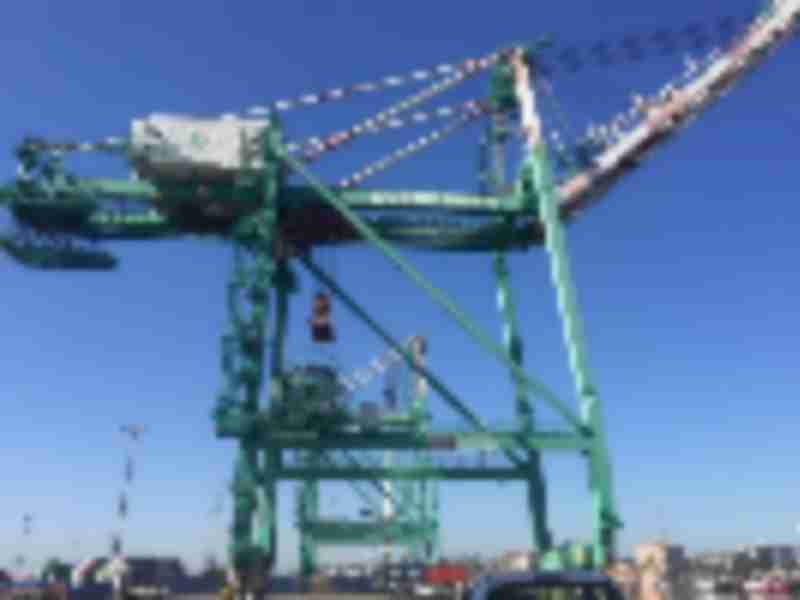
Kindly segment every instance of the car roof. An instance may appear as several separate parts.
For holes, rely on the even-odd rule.
[[[533,584],[560,583],[579,585],[606,584],[611,581],[607,575],[598,572],[585,570],[573,570],[569,571],[558,571],[524,572],[486,575],[482,578],[481,583],[493,587],[506,584]]]

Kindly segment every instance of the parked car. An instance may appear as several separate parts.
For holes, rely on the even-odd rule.
[[[624,600],[623,595],[614,582],[605,574],[589,571],[552,571],[554,572],[520,573],[481,576],[472,584],[465,595],[465,600]]]

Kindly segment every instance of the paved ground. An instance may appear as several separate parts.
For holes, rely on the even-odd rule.
[[[306,594],[296,593],[276,593],[267,595],[269,599],[280,600],[387,600],[398,597],[383,594],[367,593],[313,593]],[[216,596],[208,594],[182,594],[173,596],[174,600],[217,600]]]

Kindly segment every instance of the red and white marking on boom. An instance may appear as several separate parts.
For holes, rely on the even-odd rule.
[[[718,100],[792,34],[800,21],[800,0],[773,0],[769,7],[759,15],[736,45],[723,54],[718,48],[711,53],[711,61],[682,86],[667,85],[658,98],[649,101],[635,100],[635,109],[643,118],[640,124],[627,134],[621,137],[597,158],[593,166],[574,176],[559,187],[563,214],[571,216],[600,195],[633,168],[658,144],[667,140]]]
[[[427,69],[418,69],[406,75],[388,76],[381,79],[345,87],[340,87],[317,93],[305,94],[290,100],[278,100],[266,106],[251,107],[247,112],[252,116],[261,116],[348,99],[355,95],[375,93],[433,79],[438,76],[448,76],[443,80],[434,84],[426,91],[421,92],[411,100],[412,105],[424,101],[430,95],[434,95],[495,64],[502,57],[502,52],[493,52],[477,59],[467,59],[457,64],[443,64]],[[406,111],[408,106],[399,108]]]
[[[429,111],[417,111],[401,118],[395,117],[371,118],[347,130],[343,130],[329,135],[324,138],[312,137],[300,143],[291,143],[287,145],[287,151],[292,152],[303,151],[303,160],[308,163],[317,160],[325,153],[338,148],[345,143],[350,142],[365,134],[379,134],[388,130],[399,129],[415,125],[425,124],[435,119],[451,118],[475,109],[479,101],[473,99],[458,105],[442,106]]]
[[[511,57],[511,64],[514,71],[515,93],[519,106],[522,131],[526,142],[527,149],[530,153],[541,141],[541,121],[536,111],[535,95],[531,85],[529,69],[525,62],[523,49],[517,49]]]
[[[461,114],[458,119],[441,128],[422,136],[403,147],[396,150],[390,154],[370,164],[348,177],[341,179],[338,185],[339,188],[350,188],[360,185],[365,179],[384,171],[395,164],[429,147],[433,144],[441,141],[461,128],[490,112],[489,106],[484,103],[476,102]]]

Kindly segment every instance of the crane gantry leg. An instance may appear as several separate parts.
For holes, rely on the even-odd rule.
[[[561,316],[563,335],[580,405],[583,428],[592,441],[588,450],[589,478],[594,516],[593,555],[592,560],[594,565],[606,565],[615,555],[615,531],[622,525],[617,515],[613,498],[610,460],[605,438],[605,431],[596,390],[589,373],[586,346],[577,301],[577,296],[571,274],[564,233],[558,209],[557,200],[546,149],[543,144],[538,144],[528,158],[526,167],[531,173],[539,201],[540,217],[545,230],[545,246],[549,257],[551,276],[556,293],[558,308]]]
[[[288,294],[293,290],[293,277],[285,258],[275,251],[279,248],[277,236],[277,192],[279,184],[279,166],[270,156],[272,139],[264,139],[264,152],[267,166],[263,172],[263,207],[244,221],[233,231],[234,271],[228,289],[228,307],[231,328],[223,338],[223,367],[226,377],[226,386],[218,400],[217,417],[225,414],[252,422],[260,412],[259,395],[263,383],[266,321],[270,305],[269,301],[270,287],[276,289],[276,322],[271,354],[270,383],[270,402],[279,402],[283,394],[283,353],[288,315]],[[240,436],[240,448],[233,482],[234,510],[230,555],[240,595],[261,596],[265,590],[267,574],[275,563],[277,540],[276,504],[277,474],[281,465],[281,450],[263,447],[256,433]],[[248,303],[248,314],[244,316],[240,305]]]
[[[550,551],[552,543],[548,527],[546,485],[542,466],[541,453],[536,449],[529,449],[528,454],[530,477],[527,482],[528,505],[533,533],[534,548],[540,553]],[[511,289],[509,272],[505,255],[499,252],[495,257],[494,265],[498,288],[498,305],[503,321],[504,342],[511,357],[521,368],[523,360],[523,344],[519,331]],[[516,390],[516,406],[519,431],[529,435],[534,433],[533,408],[524,385],[512,374]]]
[[[265,263],[257,260],[254,268],[244,264],[243,248],[236,247],[235,252],[235,271],[229,291],[229,304],[232,330],[223,341],[225,354],[224,363],[228,377],[228,388],[220,397],[220,408],[244,417],[255,415],[258,411],[258,399],[262,378],[263,334],[267,300],[267,286],[265,276]],[[274,526],[274,490],[265,472],[274,456],[263,456],[263,462],[257,440],[242,436],[233,481],[234,512],[230,553],[238,587],[243,591],[258,591],[258,574],[271,559],[272,542]],[[244,319],[239,308],[240,295],[252,302],[249,317]],[[253,528],[257,517],[258,527]]]
[[[519,330],[506,255],[501,251],[497,251],[494,258],[494,270],[497,281],[497,304],[502,321],[503,343],[510,358],[518,368],[522,370],[524,346]],[[480,175],[482,192],[489,192],[498,196],[502,194],[505,181],[504,145],[509,136],[504,114],[497,114],[489,123],[481,145]],[[534,549],[541,554],[551,549],[552,540],[548,525],[546,482],[544,477],[541,453],[538,449],[530,448],[528,454],[530,477],[527,482],[528,509],[531,521]],[[534,410],[525,384],[513,369],[510,374],[515,385],[515,401],[518,430],[526,435],[534,433]]]
[[[318,480],[307,480],[300,485],[299,511],[300,555],[300,572],[302,577],[307,578],[314,574],[317,569],[318,554],[316,542],[307,523],[318,521],[320,514],[320,485]],[[320,467],[319,453],[311,452],[302,453],[305,459],[303,462],[309,466],[314,467]]]

